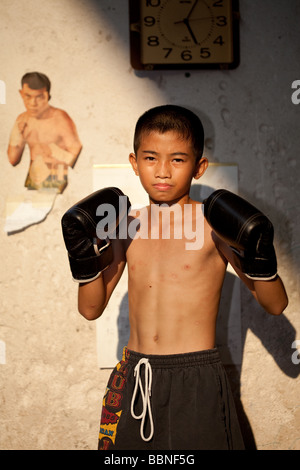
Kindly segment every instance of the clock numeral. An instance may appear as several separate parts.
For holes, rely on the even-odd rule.
[[[158,7],[160,6],[161,2],[160,0],[146,0],[146,7],[150,6],[151,7]]]
[[[192,58],[192,54],[190,50],[186,50],[182,52],[181,55],[182,60],[187,61],[191,60]]]
[[[159,46],[159,38],[156,36],[150,36],[146,39],[148,39],[147,44],[148,46],[153,47]]]
[[[171,48],[163,48],[163,50],[167,51],[167,52],[164,57],[165,58],[167,58],[171,53],[173,49]]]
[[[155,18],[151,16],[146,16],[144,19],[144,25],[148,27],[154,26],[156,22]]]
[[[217,37],[213,42],[215,44],[217,44],[221,46],[225,44],[225,43],[222,36],[221,35]]]
[[[223,7],[223,0],[218,0],[213,3],[213,7]]]
[[[227,18],[224,16],[218,16],[217,19],[218,20],[216,24],[218,26],[222,27],[227,25]]]
[[[203,59],[207,59],[211,56],[211,52],[210,52],[209,48],[205,47],[207,48],[201,48],[200,53],[200,57]]]

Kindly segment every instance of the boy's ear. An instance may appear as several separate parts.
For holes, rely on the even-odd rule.
[[[137,159],[135,154],[134,153],[130,153],[129,158],[129,160],[135,173],[135,175],[137,175],[138,177],[139,174],[137,166]]]
[[[199,161],[196,166],[194,175],[194,179],[199,179],[205,172],[208,166],[208,160],[206,157],[202,157]]]

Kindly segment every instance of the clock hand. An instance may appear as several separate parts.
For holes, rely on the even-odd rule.
[[[185,18],[184,23],[186,26],[190,34],[192,39],[195,44],[198,44],[197,40],[190,26],[188,19],[186,19]]]
[[[189,32],[191,37],[192,37],[193,42],[196,44],[198,44],[197,40],[193,32],[189,23],[189,21],[186,17],[185,19],[180,21],[174,22],[174,24],[178,24],[183,23],[185,24]]]
[[[209,17],[196,18],[186,19],[174,22],[174,24],[186,23],[186,21],[190,22],[193,21],[208,20],[212,20],[212,17],[211,16]]]
[[[198,2],[198,0],[196,0],[187,16],[186,20],[187,18],[187,21],[190,17],[192,13]]]
[[[182,20],[174,22],[174,24],[179,24],[184,23],[188,30],[192,39],[195,44],[198,44],[197,38],[196,38],[192,29],[189,22],[190,21],[189,19],[193,12],[199,0],[195,0],[195,1],[192,7],[187,16],[187,17]],[[198,18],[202,20],[212,19],[209,17],[205,17],[207,18]]]

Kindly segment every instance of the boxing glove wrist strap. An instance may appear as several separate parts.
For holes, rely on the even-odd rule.
[[[113,260],[113,255],[112,246],[110,240],[107,240],[105,245],[100,248],[100,250],[98,246],[97,249],[98,253],[94,256],[83,258],[77,259],[73,257],[69,254],[69,259],[70,267],[73,279],[76,282],[85,283],[90,282],[98,278],[103,271],[110,265]]]
[[[261,255],[251,256],[246,252],[240,252],[231,246],[234,256],[235,262],[237,265],[247,277],[253,280],[257,280],[266,281],[271,280],[276,278],[277,274],[277,263],[275,251],[273,247],[270,249],[270,253],[266,256]]]

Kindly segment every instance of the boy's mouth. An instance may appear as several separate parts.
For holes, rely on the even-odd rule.
[[[165,191],[169,190],[172,186],[170,184],[164,183],[157,183],[153,185],[155,189],[159,190],[160,191]]]

